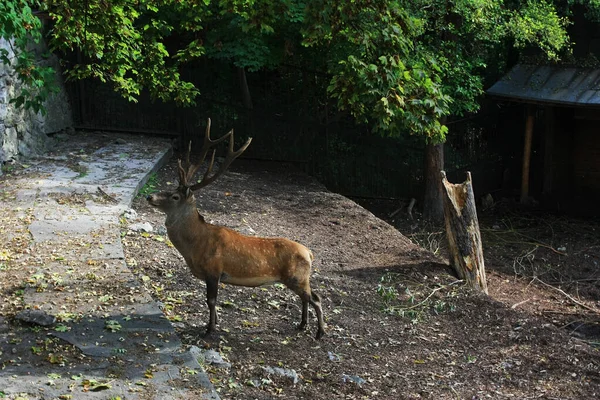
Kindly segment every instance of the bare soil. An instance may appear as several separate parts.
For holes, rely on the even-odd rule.
[[[285,165],[238,160],[220,180],[197,194],[198,207],[207,221],[232,228],[250,235],[287,237],[307,245],[315,254],[312,287],[321,295],[328,328],[324,340],[315,341],[316,321],[312,312],[307,332],[296,330],[301,314],[299,298],[283,286],[249,288],[221,285],[218,298],[219,322],[217,335],[204,338],[204,327],[208,320],[204,283],[191,276],[183,260],[165,236],[164,215],[150,207],[141,195],[133,204],[141,222],[150,222],[156,230],[152,233],[122,231],[127,262],[154,297],[159,301],[185,344],[215,349],[232,365],[229,369],[206,365],[211,380],[224,399],[330,399],[334,398],[419,399],[472,399],[495,398],[590,399],[600,396],[599,318],[600,242],[598,222],[525,214],[500,205],[484,214],[481,222],[490,296],[475,293],[464,286],[444,262],[443,232],[408,218],[404,212],[397,213],[395,220],[388,216],[399,205],[394,202],[364,202],[368,207],[392,224],[384,221],[351,200],[327,191],[323,186]],[[173,188],[177,177],[175,161],[161,169],[145,191]],[[299,380],[275,374],[266,367],[278,367],[295,372]]]

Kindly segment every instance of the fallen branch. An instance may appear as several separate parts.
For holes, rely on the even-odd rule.
[[[562,252],[547,244],[534,241],[529,241],[507,240],[502,238],[499,234],[500,232],[496,231],[492,229],[483,229],[483,231],[490,233],[494,235],[498,238],[500,242],[507,244],[515,244],[534,245],[534,246],[546,248],[558,254],[563,256],[567,256],[569,254]],[[505,231],[505,233],[512,233],[524,237],[528,239],[534,239],[518,232],[510,231]]]
[[[568,299],[581,307],[593,312],[597,314],[600,314],[600,310],[594,307],[591,307],[579,301],[568,294],[561,289],[546,283],[542,281],[539,278],[535,277],[532,279],[535,280],[552,289],[560,293],[566,297]]]
[[[108,193],[104,191],[101,187],[97,186],[97,191],[101,197],[102,197],[106,200],[112,203],[118,203],[118,201],[115,197],[115,195],[108,194]]]
[[[581,312],[571,312],[567,311],[551,310],[543,310],[542,313],[545,314],[549,314],[568,315],[578,315],[576,316],[582,315]]]
[[[403,205],[402,205],[391,213],[390,213],[388,217],[391,218],[392,218],[397,214],[403,209]]]
[[[401,308],[403,310],[408,310],[419,307],[420,306],[428,301],[436,292],[440,290],[456,284],[461,282],[462,284],[463,280],[457,280],[447,285],[443,285],[436,288],[423,300],[420,302],[414,305],[409,307]]]
[[[515,309],[517,307],[530,301],[531,301],[531,299],[527,299],[525,300],[524,300],[520,302],[516,303],[511,306],[511,309]]]

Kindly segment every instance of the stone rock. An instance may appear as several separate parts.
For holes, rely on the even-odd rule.
[[[365,382],[366,384],[366,380],[358,376],[353,375],[349,375],[343,374],[342,377],[343,382],[349,382],[357,384],[358,386],[362,386]]]
[[[45,311],[39,310],[34,310],[28,309],[20,312],[16,314],[15,318],[21,321],[42,326],[49,326],[53,325],[56,321],[55,317],[46,313]]]
[[[27,158],[31,157],[32,153],[31,148],[29,147],[27,142],[23,141],[19,141],[18,144],[18,151],[19,153]]]
[[[18,138],[17,134],[17,130],[13,127],[7,127],[4,131],[4,136],[3,140],[2,147],[7,157],[13,156],[17,154]]]
[[[196,346],[192,346],[190,349],[190,353],[194,355],[198,359],[203,359],[204,364],[211,365],[217,368],[223,368],[227,369],[231,367],[231,363],[224,361],[221,355],[216,351],[211,349],[205,350],[200,349]]]
[[[30,157],[46,151],[48,140],[46,134],[53,133],[73,124],[72,116],[67,94],[64,88],[59,60],[55,55],[41,60],[41,55],[47,52],[44,40],[32,46],[32,52],[36,55],[37,61],[44,65],[52,65],[57,72],[56,77],[60,91],[50,95],[44,104],[46,114],[38,113],[13,105],[10,101],[20,94],[22,84],[17,77],[14,61],[6,64],[0,62],[0,124],[0,145],[5,153],[5,159],[16,158],[20,156]],[[18,54],[14,52],[10,41],[0,39],[0,49],[7,51],[9,60],[14,60]]]
[[[276,375],[282,377],[287,378],[293,382],[293,384],[295,384],[299,381],[298,375],[296,371],[292,369],[286,369],[278,367],[274,367],[266,366],[268,367],[263,367],[263,368],[267,374],[272,375]]]
[[[142,222],[144,223],[136,223],[129,225],[129,229],[136,232],[145,232],[149,233],[153,232],[153,228],[151,224],[147,222]]]
[[[336,362],[340,362],[341,360],[341,358],[336,354],[330,351],[328,351],[328,357],[330,361]]]
[[[246,226],[239,228],[239,232],[245,235],[250,236],[254,236],[256,235],[256,231],[250,227]]]
[[[162,226],[158,227],[156,231],[158,232],[156,233],[163,236],[167,234],[167,230],[165,226]]]
[[[128,220],[135,220],[138,218],[138,214],[137,213],[134,209],[130,208],[126,210],[125,210],[123,214],[124,217]]]
[[[9,331],[9,326],[7,322],[4,317],[0,316],[0,335]]]

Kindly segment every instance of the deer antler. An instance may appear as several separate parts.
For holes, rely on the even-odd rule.
[[[197,190],[210,184],[226,171],[231,163],[244,152],[251,142],[252,138],[248,139],[245,144],[236,151],[233,150],[234,142],[234,138],[233,129],[222,137],[214,140],[210,140],[210,133],[211,121],[209,117],[200,158],[198,163],[194,164],[190,164],[191,141],[189,145],[186,160],[186,164],[187,172],[182,166],[181,160],[178,161],[180,185],[187,186],[193,191]],[[189,183],[192,182],[193,177],[204,162],[211,147],[229,138],[229,147],[225,159],[216,173],[211,176],[216,150],[213,150],[210,162],[206,171],[201,181],[189,187]]]

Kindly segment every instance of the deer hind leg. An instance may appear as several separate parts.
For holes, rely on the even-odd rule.
[[[206,330],[207,335],[211,333],[215,330],[217,322],[217,315],[216,308],[218,289],[219,279],[211,278],[206,278],[207,300],[207,304],[209,308],[209,314],[210,312],[209,321]]]
[[[323,314],[322,310],[320,297],[314,292],[311,292],[309,302],[313,307],[317,316],[318,324],[318,330],[316,336],[317,339],[321,339],[325,334],[325,326]]]
[[[300,296],[302,301],[302,317],[300,325],[298,327],[299,330],[304,330],[307,324],[308,314],[308,309],[309,301],[302,297],[304,296]]]
[[[318,322],[318,329],[316,337],[318,340],[325,334],[323,313],[321,307],[320,298],[316,293],[312,292],[308,281],[301,283],[300,284],[296,278],[292,278],[285,282],[286,286],[296,293],[300,298],[302,302],[302,318],[298,328],[303,330],[306,326],[308,317],[308,305],[311,304],[315,311]]]

